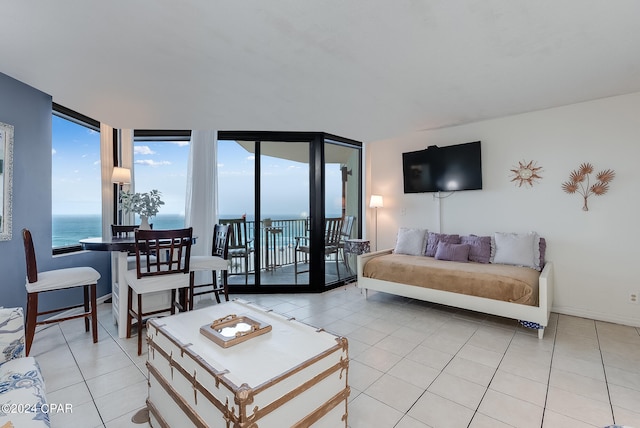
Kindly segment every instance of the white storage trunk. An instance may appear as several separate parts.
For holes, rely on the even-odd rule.
[[[236,300],[206,308],[148,321],[149,355],[147,365],[149,372],[149,395],[147,400],[151,427],[241,427],[264,428],[305,427],[347,427],[348,369],[348,344],[346,338],[337,336],[240,300]],[[247,316],[272,326],[272,331],[224,349],[200,332],[200,327],[231,314]]]

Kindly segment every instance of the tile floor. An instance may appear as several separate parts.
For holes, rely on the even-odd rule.
[[[353,284],[320,294],[237,296],[348,337],[350,358],[349,383],[352,387],[349,402],[349,426],[353,428],[493,427],[602,427],[615,423],[640,428],[640,329],[580,318],[555,314],[543,340],[538,340],[535,332],[517,326],[514,321],[440,306],[381,293],[371,293],[367,301]],[[118,339],[108,304],[101,304],[99,343],[94,345],[80,322],[71,321],[48,326],[37,332],[32,352],[42,367],[50,403],[72,403],[74,412],[51,415],[53,427],[141,427],[131,422],[131,416],[144,405],[147,388],[145,364],[146,355],[136,356],[136,339]]]

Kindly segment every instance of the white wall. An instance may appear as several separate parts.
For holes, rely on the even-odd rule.
[[[482,140],[483,190],[459,192],[439,201],[442,233],[491,234],[496,231],[513,232],[536,231],[547,240],[547,259],[554,262],[556,278],[554,311],[640,327],[640,304],[628,303],[629,291],[639,291],[640,239],[640,93],[616,97],[432,131],[415,133],[387,140],[369,143],[366,152],[367,201],[370,193],[383,194],[385,207],[378,211],[378,248],[393,247],[398,226],[424,227],[438,231],[438,202],[431,193],[403,195],[401,152],[426,148],[430,145],[444,146]],[[612,169],[617,173],[606,195],[589,197],[589,212],[582,211],[582,196],[565,194],[560,185],[569,179],[569,173],[584,162],[593,163],[595,170]],[[519,188],[511,182],[510,169],[523,160],[535,160],[542,168],[542,180],[531,188]],[[373,238],[373,210],[367,208],[369,237]]]

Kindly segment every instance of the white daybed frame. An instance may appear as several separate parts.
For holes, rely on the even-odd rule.
[[[542,340],[544,329],[548,324],[549,316],[552,306],[554,292],[553,265],[550,261],[546,263],[539,277],[539,306],[532,306],[450,292],[376,279],[368,278],[363,276],[363,267],[370,259],[392,253],[391,249],[369,253],[357,256],[357,286],[365,291],[365,299],[369,289],[450,306],[509,318],[537,323],[543,327],[538,330],[538,337]]]

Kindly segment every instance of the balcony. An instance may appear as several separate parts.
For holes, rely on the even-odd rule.
[[[295,284],[294,255],[296,244],[296,237],[303,237],[308,236],[308,219],[280,219],[265,223],[261,221],[258,227],[259,239],[261,249],[258,268],[261,273],[261,284],[265,285],[276,284]],[[337,254],[332,254],[325,259],[325,284],[351,277],[342,257],[342,251]],[[244,260],[240,258],[233,258],[229,279],[230,285],[245,283],[245,269]],[[247,220],[246,223],[249,247],[255,250],[256,221]],[[255,283],[254,277],[256,269],[255,262],[255,252],[251,251],[248,262],[248,284]],[[298,253],[298,259],[299,269],[305,270],[309,269],[304,260],[304,254]],[[308,272],[298,275],[298,284],[308,284]],[[339,277],[336,271],[335,257],[339,257],[338,265]],[[354,268],[355,260],[351,260],[351,268]],[[220,219],[220,223],[225,223],[225,219]]]

